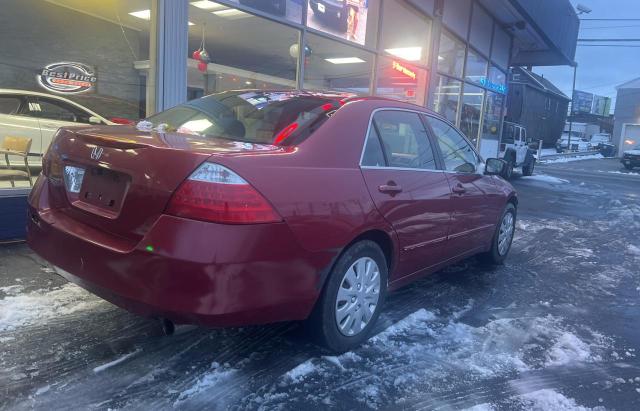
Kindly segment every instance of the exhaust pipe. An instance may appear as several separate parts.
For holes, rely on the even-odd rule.
[[[166,336],[170,336],[174,334],[175,330],[175,325],[172,321],[165,318],[161,318],[163,319],[160,319],[161,325],[163,332]]]

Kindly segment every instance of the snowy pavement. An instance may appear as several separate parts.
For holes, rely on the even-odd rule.
[[[165,338],[156,322],[134,316],[60,279],[21,244],[0,248],[0,410],[27,409],[125,409],[292,410],[307,409],[540,410],[640,409],[640,269],[640,179],[620,171],[620,163],[607,159],[538,166],[533,177],[513,179],[521,201],[512,253],[503,267],[486,267],[471,259],[413,284],[391,295],[373,337],[360,348],[336,357],[309,343],[298,323],[216,330],[180,326],[176,334]]]

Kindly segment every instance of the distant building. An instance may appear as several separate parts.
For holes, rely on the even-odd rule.
[[[617,95],[614,116],[613,141],[618,147],[618,155],[621,155],[623,151],[640,145],[640,77],[620,85],[617,88]]]
[[[510,70],[509,83],[509,90],[507,100],[507,107],[506,120],[520,124],[526,127],[527,133],[534,141],[542,140],[545,147],[554,146],[557,139],[561,136],[567,115],[568,105],[571,99],[563,93],[554,85],[543,77],[521,67],[515,67]]]

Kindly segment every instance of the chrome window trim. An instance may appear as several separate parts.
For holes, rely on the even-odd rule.
[[[396,167],[392,167],[366,166],[362,165],[362,163],[366,147],[367,140],[371,129],[374,115],[378,112],[383,111],[399,111],[413,113],[417,114],[419,116],[427,113],[423,111],[409,109],[403,108],[385,107],[381,107],[375,109],[371,112],[364,140],[362,147],[361,152],[359,163],[359,167],[362,169],[389,169],[409,171],[422,171],[441,172],[445,170],[436,169],[412,168]],[[432,145],[429,136],[427,135],[429,145]],[[424,129],[426,133],[429,134],[429,130]],[[435,158],[435,153],[434,154],[434,160]]]

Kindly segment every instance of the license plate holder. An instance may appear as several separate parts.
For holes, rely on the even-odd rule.
[[[120,209],[126,193],[130,180],[128,175],[111,170],[98,167],[94,167],[86,170],[84,178],[84,183],[79,194],[79,200],[88,205],[117,213]]]

